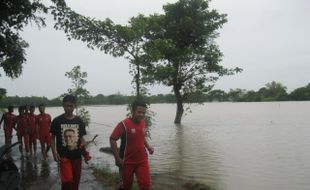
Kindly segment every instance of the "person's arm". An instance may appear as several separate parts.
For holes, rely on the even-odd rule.
[[[36,126],[36,131],[37,139],[40,139],[40,135],[39,130],[40,132],[40,127],[37,123]]]
[[[16,116],[14,117],[13,126],[13,130],[14,128],[16,132],[17,130],[17,128],[18,116]]]
[[[80,139],[80,148],[82,148],[86,146],[87,144],[87,142],[84,137],[86,134],[86,128],[85,124],[81,118],[79,116],[80,121],[79,122],[80,124],[78,125],[82,126],[80,128],[80,136],[81,134],[79,141]]]
[[[56,140],[55,142],[56,136],[54,135],[52,135],[51,142],[51,147],[53,156],[55,161],[58,162],[60,161],[60,157],[56,149]]]
[[[124,163],[122,159],[121,157],[120,159],[119,151],[117,145],[117,141],[125,132],[124,126],[123,126],[122,122],[115,127],[110,137],[110,146],[113,153],[115,159],[115,163],[118,167],[122,168]]]
[[[83,138],[85,137],[81,137],[80,140],[80,148],[81,148],[87,145],[87,141]]]
[[[115,159],[115,163],[118,167],[122,168],[123,166],[123,160],[120,158],[118,149],[117,144],[117,140],[119,139],[114,139],[111,135],[110,140],[110,145]]]
[[[3,114],[0,121],[0,130],[1,128],[1,124],[4,120],[4,114]]]
[[[35,121],[36,125],[36,131],[37,139],[40,139],[40,135],[39,131],[40,131],[39,119],[40,118],[36,117],[36,123]]]
[[[149,144],[146,138],[146,136],[144,136],[144,144],[149,153],[149,154],[153,154],[154,152],[154,148],[151,146]]]

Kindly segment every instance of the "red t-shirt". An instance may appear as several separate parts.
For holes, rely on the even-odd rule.
[[[17,131],[19,135],[23,135],[29,131],[27,131],[28,129],[28,119],[27,114],[21,114],[23,115],[18,115],[16,118],[17,127]]]
[[[51,120],[51,116],[48,114],[45,113],[37,115],[37,123],[39,127],[39,133],[42,134],[48,134],[50,131]]]
[[[131,118],[127,118],[116,126],[111,135],[111,138],[116,140],[118,139],[125,133],[126,138],[125,138],[124,161],[125,164],[135,164],[143,162],[148,159],[147,158],[147,153],[145,149],[144,138],[145,140],[145,127],[146,129],[145,123],[142,119],[139,124],[134,123]]]
[[[4,123],[3,127],[4,125],[3,129],[6,130],[12,130],[13,127],[15,123],[16,117],[13,113],[9,112],[5,112],[7,113],[4,113]]]
[[[31,133],[35,133],[36,131],[36,115],[34,114],[30,114],[29,112],[28,117],[28,124],[31,130]]]

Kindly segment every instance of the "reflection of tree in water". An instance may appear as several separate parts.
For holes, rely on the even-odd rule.
[[[182,181],[184,185],[184,183],[190,182],[197,183],[195,182],[202,183],[200,182],[211,184],[214,186],[218,186],[221,182],[219,175],[219,171],[217,165],[221,162],[214,149],[214,146],[207,137],[206,134],[202,134],[203,131],[197,132],[189,126],[183,125],[177,125],[176,128],[175,145],[174,143],[175,151],[175,175],[174,177],[176,181]]]
[[[37,189],[41,189],[46,186],[46,183],[51,184],[50,180],[51,170],[48,161],[44,161],[38,162],[36,158],[25,159],[21,160],[20,170],[22,181],[22,186],[26,189],[30,189],[34,188]]]

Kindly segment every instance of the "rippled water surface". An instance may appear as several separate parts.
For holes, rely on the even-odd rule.
[[[277,189],[286,190],[310,190],[310,140],[309,136],[310,132],[310,102],[270,102],[268,103],[209,103],[202,105],[191,105],[192,111],[184,117],[182,125],[178,126],[173,124],[176,106],[172,104],[156,104],[151,106],[151,110],[156,112],[154,124],[151,129],[151,138],[150,143],[155,147],[155,154],[150,156],[152,179],[156,185],[174,186],[191,181],[200,182],[213,185],[219,189],[238,190],[273,190]],[[99,134],[96,145],[89,147],[91,154],[95,157],[92,163],[100,165],[108,165],[115,171],[113,156],[99,152],[99,148],[109,146],[109,137],[114,127],[127,113],[126,106],[93,106],[88,108],[92,117],[92,123],[89,129],[89,139],[95,134]],[[62,112],[62,108],[47,108],[47,112],[55,116]]]

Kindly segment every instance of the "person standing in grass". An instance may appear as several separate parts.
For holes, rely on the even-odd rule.
[[[135,100],[131,105],[131,117],[129,117],[120,122],[114,129],[110,137],[110,143],[113,153],[115,160],[116,165],[120,168],[122,175],[123,185],[123,189],[127,190],[131,190],[134,175],[136,176],[137,182],[140,190],[147,190],[151,189],[151,185],[150,170],[148,160],[148,156],[146,150],[151,154],[153,154],[154,150],[148,143],[146,140],[146,125],[144,119],[147,107],[143,101]],[[123,158],[121,158],[120,153],[117,147],[117,141],[125,135],[126,139],[124,139],[125,145]]]

